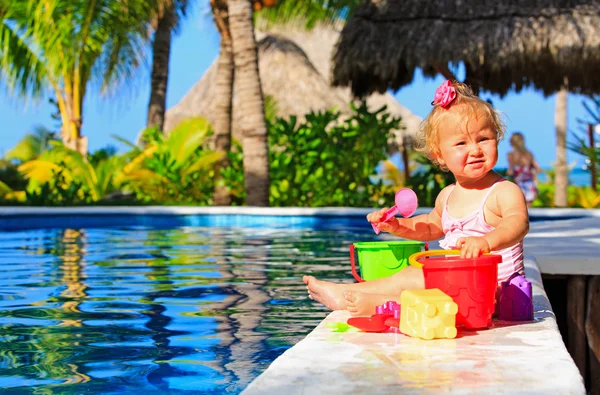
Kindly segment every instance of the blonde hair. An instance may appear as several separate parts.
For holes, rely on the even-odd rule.
[[[526,148],[525,143],[525,139],[522,133],[518,132],[514,132],[511,136],[510,141],[511,146],[515,148],[516,150],[521,152],[524,153],[529,153],[529,150]]]
[[[445,107],[435,104],[432,110],[420,125],[416,138],[415,145],[415,149],[420,152],[424,152],[431,161],[443,170],[447,170],[447,168],[439,163],[437,159],[440,153],[439,146],[439,127],[443,124],[453,108],[460,106],[462,111],[466,111],[464,124],[465,128],[469,119],[473,117],[486,116],[493,129],[496,131],[496,138],[498,142],[504,137],[505,127],[501,113],[493,108],[491,104],[483,100],[473,93],[472,89],[465,84],[452,80],[451,85],[456,89],[456,97],[449,105]]]

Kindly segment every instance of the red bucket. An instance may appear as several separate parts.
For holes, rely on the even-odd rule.
[[[498,264],[502,262],[502,257],[498,255],[487,254],[478,258],[468,259],[463,259],[458,256],[447,256],[431,258],[432,255],[460,255],[459,251],[436,250],[438,251],[426,251],[414,254],[410,259],[410,263],[423,268],[426,289],[438,288],[451,297],[458,306],[458,312],[456,316],[456,325],[471,329],[479,329],[490,326],[495,307],[495,297],[498,285],[497,279]]]

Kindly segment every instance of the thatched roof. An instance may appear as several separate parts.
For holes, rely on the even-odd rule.
[[[344,28],[334,59],[333,83],[340,86],[350,86],[356,96],[396,89],[411,83],[416,67],[429,76],[435,75],[437,66],[464,62],[470,77],[476,80],[483,89],[503,95],[510,90],[520,91],[524,87],[531,86],[541,90],[548,96],[563,87],[564,76],[568,78],[569,91],[581,93],[600,92],[600,1],[582,0],[512,0],[367,0],[362,2]]]
[[[311,32],[289,30],[276,33],[262,34],[263,38],[259,40],[259,67],[263,93],[271,96],[275,99],[278,115],[284,117],[295,115],[301,117],[312,110],[323,110],[335,107],[343,113],[350,113],[349,104],[352,98],[348,88],[331,88],[330,76],[331,53],[340,33],[328,29],[317,29]],[[215,61],[196,85],[184,96],[180,102],[166,112],[165,130],[169,130],[186,118],[194,116],[203,116],[211,120],[214,113],[215,79],[217,65]],[[421,119],[402,106],[389,94],[380,95],[376,94],[366,101],[372,109],[387,105],[389,111],[393,114],[402,116],[406,130],[397,132],[399,138],[403,133],[411,136],[415,134]],[[239,129],[235,118],[233,124],[234,136]],[[237,99],[234,93],[233,106],[237,106]]]

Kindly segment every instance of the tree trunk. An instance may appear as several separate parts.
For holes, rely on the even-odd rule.
[[[555,178],[555,207],[567,207],[567,191],[568,179],[567,156],[566,142],[567,128],[567,102],[568,92],[566,86],[566,78],[565,81],[565,86],[557,93],[556,98],[555,120],[556,134],[556,155]]]
[[[172,34],[174,22],[174,12],[173,5],[166,7],[163,15],[159,18],[153,41],[153,57],[150,98],[148,107],[147,128],[155,127],[162,131],[164,126],[165,113],[166,109],[166,99],[169,71],[169,64]]]
[[[225,0],[218,3],[213,1],[213,13],[217,27],[220,33],[221,40],[220,53],[217,66],[215,101],[215,111],[213,124],[213,128],[215,132],[215,151],[230,152],[231,142],[232,104],[234,69],[231,38],[228,25],[228,18]],[[231,205],[231,195],[228,188],[224,184],[221,174],[221,169],[229,167],[229,161],[226,155],[215,166],[215,178],[214,205],[228,206]]]
[[[63,91],[55,89],[56,96],[62,123],[61,130],[61,138],[64,146],[79,153],[86,158],[88,151],[88,138],[81,135],[82,119],[82,102],[83,94],[76,95],[81,98],[79,103],[75,98],[72,87],[68,87]],[[74,105],[77,101],[78,105]]]
[[[229,0],[229,22],[235,68],[235,77],[236,93],[240,103],[240,120],[243,136],[243,146],[244,158],[243,162],[246,194],[247,194],[246,204],[250,206],[269,206],[269,177],[268,140],[264,108],[264,104],[258,67],[257,45],[255,40],[253,22],[253,10],[251,0]]]

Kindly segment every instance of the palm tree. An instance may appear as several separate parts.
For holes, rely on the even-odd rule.
[[[565,88],[561,89],[556,96],[555,118],[556,132],[556,144],[555,183],[555,194],[554,198],[555,206],[560,207],[566,207],[568,203],[567,189],[568,185],[568,177],[567,154],[566,142],[567,134],[567,111],[568,91],[565,83]]]
[[[143,60],[148,27],[156,1],[108,0],[48,0],[44,1],[30,0],[14,1],[0,0],[0,17],[3,41],[10,41],[12,46],[2,46],[0,66],[9,85],[19,88],[22,93],[34,95],[54,91],[62,122],[61,137],[66,147],[77,151],[83,155],[87,154],[87,139],[81,133],[83,122],[83,103],[90,83],[95,82],[102,93],[115,87],[133,74]]]
[[[156,16],[153,22],[155,31],[152,46],[152,60],[151,83],[150,98],[148,107],[147,128],[155,127],[162,131],[164,126],[166,106],[166,95],[168,83],[170,54],[172,37],[173,33],[177,33],[180,27],[180,23],[186,15],[191,4],[189,0],[164,0],[158,4]]]
[[[252,21],[252,10],[262,10],[258,15],[258,19],[269,24],[281,24],[300,21],[310,28],[321,22],[332,22],[345,18],[352,9],[358,4],[358,0],[336,0],[332,1],[314,0],[250,0],[233,2],[229,0],[210,0],[216,26],[221,36],[221,41],[217,72],[216,113],[214,117],[215,147],[217,151],[228,152],[231,146],[232,97],[235,77],[235,85],[240,88],[240,117],[248,116],[253,110],[265,114],[259,77]],[[244,126],[244,171],[248,205],[268,205],[269,182],[268,177],[268,147],[264,117],[255,114],[250,123],[241,122]],[[230,205],[231,197],[228,190],[221,182],[220,169],[228,166],[227,156],[222,158],[215,170],[215,185],[214,201],[216,205]],[[238,18],[235,22],[242,24],[236,28],[239,44],[237,48],[245,51],[244,58],[238,58],[238,63],[234,62],[232,20],[233,15],[231,6],[238,7],[235,11]],[[237,64],[244,69],[246,74],[240,78]],[[248,81],[250,75],[256,75],[254,81],[241,83],[240,80]],[[244,99],[246,93],[250,96],[249,100]]]
[[[220,35],[220,51],[217,68],[215,102],[216,112],[213,123],[213,127],[215,134],[215,150],[218,152],[229,152],[231,147],[232,103],[234,72],[234,67],[231,36],[229,30],[229,19],[227,5],[227,0],[212,0],[211,4],[214,20]],[[228,189],[223,183],[221,175],[221,169],[227,168],[229,164],[228,156],[224,155],[220,161],[216,164],[215,171],[214,205],[220,205],[227,206],[231,204],[231,195]]]
[[[253,3],[258,5],[257,9],[261,9],[263,4],[269,6],[274,5],[274,1],[228,0],[229,24],[235,68],[235,84],[240,102],[240,122],[242,126],[244,159],[244,179],[248,205],[267,206],[269,202],[269,172],[267,132],[264,111],[264,103],[258,69],[257,47],[254,34],[253,17]],[[320,12],[315,14],[314,19],[328,20],[343,18],[349,6],[355,6],[356,0],[341,0],[335,1],[317,0],[281,1],[280,10],[290,10],[294,11],[289,19],[295,19],[302,18],[302,14],[309,10]]]
[[[253,3],[249,0],[228,0],[229,25],[232,42],[232,49],[235,68],[235,84],[240,102],[239,109],[239,115],[243,138],[242,143],[244,155],[243,163],[245,186],[247,196],[246,203],[252,206],[269,206],[269,171],[267,131],[264,108],[264,103],[258,68],[257,46],[254,34],[253,15]]]

